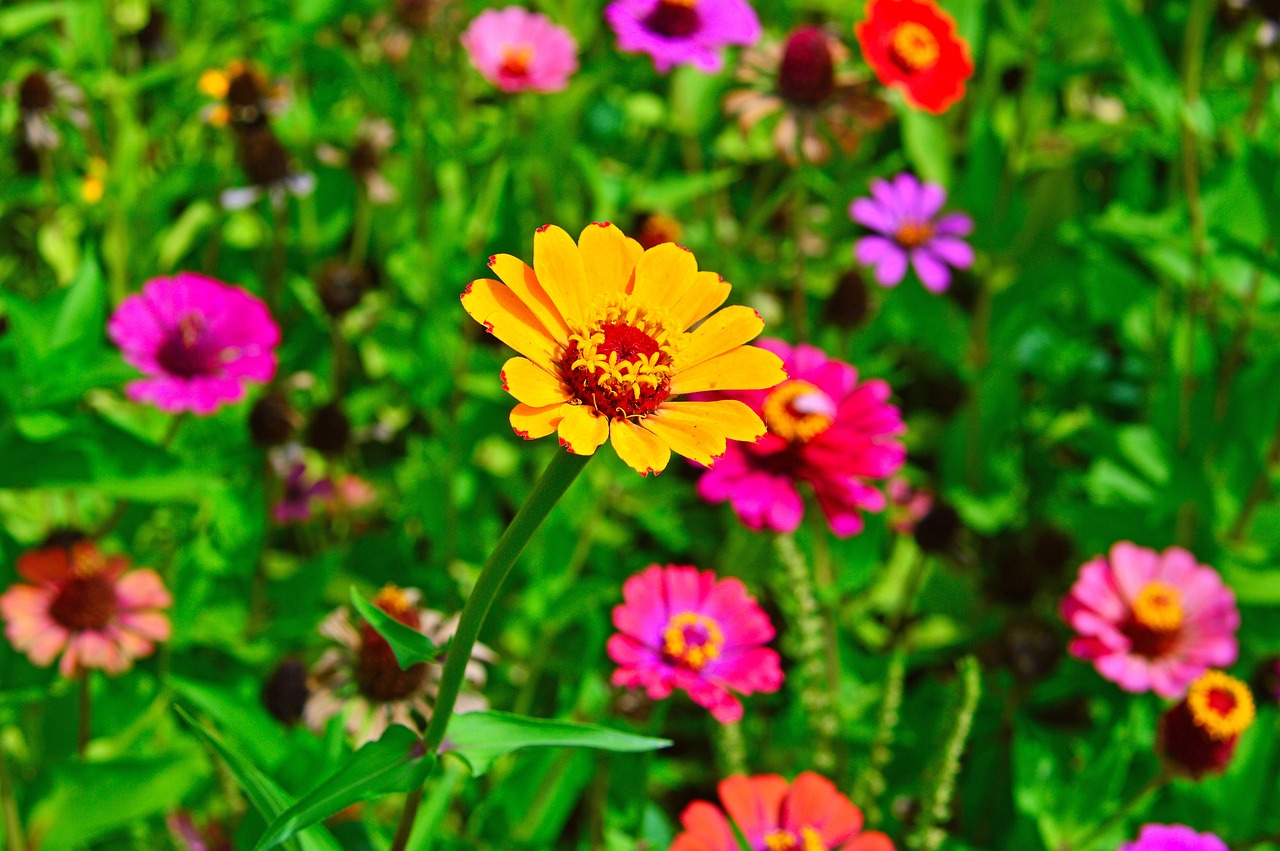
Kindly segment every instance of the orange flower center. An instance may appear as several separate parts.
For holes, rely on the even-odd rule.
[[[808,442],[828,430],[834,419],[836,408],[834,401],[822,390],[809,382],[798,380],[788,380],[777,387],[767,396],[762,406],[763,417],[770,431],[776,435],[788,441]]]
[[[569,343],[560,361],[561,373],[579,403],[590,405],[599,413],[612,419],[648,416],[669,396],[674,349],[669,321],[660,311],[631,304],[628,298],[614,296],[599,307],[580,333],[570,334]]]
[[[940,55],[940,45],[935,35],[924,25],[914,22],[904,22],[895,29],[891,37],[890,48],[891,59],[903,70],[909,72],[918,72],[927,70],[936,64]]]
[[[505,76],[516,77],[523,77],[527,75],[534,55],[534,49],[528,45],[514,46],[509,45],[504,49],[502,65],[500,67],[500,73]]]
[[[1163,633],[1176,631],[1182,626],[1184,614],[1181,602],[1181,592],[1175,587],[1161,581],[1152,581],[1144,587],[1133,604],[1133,616],[1137,623],[1150,630]]]
[[[817,831],[807,826],[802,828],[799,836],[789,831],[780,829],[773,831],[765,836],[765,848],[769,851],[828,851]]]
[[[900,226],[895,235],[895,240],[903,247],[909,249],[916,248],[925,244],[934,236],[934,226],[927,222],[907,222]]]
[[[1186,700],[1194,723],[1214,740],[1223,741],[1237,737],[1251,726],[1256,716],[1255,705],[1250,691],[1244,683],[1220,671],[1211,670],[1202,675],[1190,688]]]
[[[699,27],[699,18],[696,8],[697,0],[659,0],[658,4],[645,20],[646,27],[653,31],[669,38],[682,38],[695,32]]]
[[[717,622],[707,616],[691,612],[684,612],[671,618],[663,634],[663,656],[674,664],[696,671],[700,670],[708,663],[719,657],[725,641],[723,633]]]
[[[402,671],[389,644],[367,623],[362,623],[360,629],[361,640],[355,664],[355,678],[359,692],[373,702],[392,702],[405,699],[419,691],[427,676],[427,663],[418,663]],[[420,618],[417,610],[404,590],[389,584],[382,589],[373,601],[377,607],[401,623],[414,629],[420,628]]]

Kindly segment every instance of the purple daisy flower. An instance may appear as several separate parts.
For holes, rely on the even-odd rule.
[[[1228,851],[1227,845],[1218,837],[1210,833],[1198,833],[1192,828],[1182,825],[1167,825],[1149,824],[1142,827],[1137,841],[1121,846],[1120,851]]]
[[[707,73],[717,73],[723,66],[722,47],[729,45],[751,46],[761,37],[761,27],[754,9],[744,0],[615,0],[605,10],[606,19],[617,35],[619,49],[626,52],[644,52],[650,56],[659,72],[666,73],[676,65],[690,64]]]
[[[971,233],[973,226],[972,218],[963,212],[938,216],[946,200],[946,191],[937,184],[920,182],[912,174],[900,173],[892,181],[874,180],[871,184],[871,198],[860,198],[851,203],[850,214],[852,219],[879,234],[862,237],[855,246],[855,258],[863,264],[875,267],[876,278],[882,286],[895,287],[905,276],[909,259],[924,287],[934,293],[945,292],[952,278],[949,267],[968,269],[974,261],[973,249],[961,239]]]

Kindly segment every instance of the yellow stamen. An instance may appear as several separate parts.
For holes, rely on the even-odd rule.
[[[821,389],[808,382],[800,380],[789,380],[775,388],[766,398],[762,406],[763,417],[771,432],[785,440],[806,442],[825,432],[833,423],[834,403]]]
[[[534,51],[532,47],[526,46],[507,46],[504,50],[501,71],[506,74],[513,76],[524,76],[528,71],[533,59]]]
[[[80,579],[88,579],[101,573],[107,567],[107,561],[95,544],[90,541],[83,541],[72,545],[70,552],[70,561],[73,574]]]
[[[568,337],[577,347],[577,357],[567,366],[574,371],[585,369],[592,376],[595,386],[615,397],[630,397],[638,402],[645,393],[655,391],[674,373],[671,363],[684,335],[668,331],[674,325],[661,310],[636,304],[626,295],[611,295],[602,300],[589,314],[590,319]],[[601,351],[610,340],[603,329],[607,326],[626,326],[657,343],[657,349],[650,354],[638,353],[628,358],[620,359],[617,351]],[[608,416],[627,416],[627,411],[599,411]]]
[[[905,248],[915,248],[927,243],[934,236],[934,228],[932,224],[925,222],[907,222],[900,226],[895,235],[895,240]]]
[[[208,69],[201,74],[198,81],[198,88],[200,92],[211,98],[220,100],[226,96],[229,89],[230,79],[227,73],[220,69]]]
[[[1133,604],[1133,615],[1135,620],[1143,626],[1156,632],[1172,632],[1178,630],[1182,625],[1184,618],[1180,591],[1176,587],[1160,581],[1152,581],[1144,587]]]
[[[920,71],[931,67],[938,61],[940,54],[940,47],[936,37],[927,27],[915,22],[904,22],[894,30],[890,48],[894,58],[910,71]]]
[[[697,0],[661,0],[662,3],[669,6],[674,6],[692,9],[697,5]]]
[[[819,833],[811,827],[803,827],[799,838],[789,831],[778,829],[765,836],[765,843],[767,851],[827,851],[827,847],[823,842]]]
[[[669,657],[696,671],[701,669],[708,663],[719,657],[724,644],[724,635],[718,624],[707,616],[691,612],[685,612],[672,617],[663,635],[663,652]],[[700,628],[706,637],[701,641],[690,641],[686,631],[691,627]]]
[[[1220,671],[1210,670],[1203,675],[1191,686],[1186,699],[1193,721],[1213,739],[1223,741],[1240,735],[1252,725],[1256,716],[1255,705],[1250,691],[1244,683]]]
[[[412,610],[413,605],[404,589],[389,583],[381,589],[374,599],[374,604],[385,612],[394,616],[403,614]]]

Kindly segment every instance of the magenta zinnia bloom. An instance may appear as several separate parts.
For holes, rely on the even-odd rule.
[[[619,666],[612,677],[613,684],[630,688],[645,687],[651,699],[664,699],[676,689],[685,690],[696,703],[710,710],[714,718],[723,724],[736,723],[743,715],[742,703],[731,693],[776,692],[783,680],[778,653],[764,646],[776,635],[771,622],[737,578],[718,580],[713,572],[690,567],[653,565],[627,580],[623,588],[625,602],[613,609],[613,624],[620,631],[608,640],[608,654]]]
[[[122,351],[124,360],[150,377],[131,382],[126,389],[130,400],[151,402],[163,410],[174,413],[188,411],[206,416],[226,402],[240,401],[248,381],[267,382],[273,377],[277,364],[274,349],[281,336],[264,303],[243,290],[194,273],[180,273],[174,277],[149,280],[141,293],[125,298],[108,322],[108,335]]]
[[[1217,836],[1210,833],[1198,833],[1192,828],[1182,825],[1170,825],[1148,824],[1141,829],[1137,841],[1123,845],[1118,851],[1228,851],[1228,846]]]
[[[1236,661],[1238,649],[1235,633],[1241,623],[1234,595],[1213,568],[1198,564],[1190,552],[1173,546],[1162,553],[1126,542],[1114,544],[1108,557],[1099,557],[1085,564],[1062,606],[1062,616],[1078,634],[1069,647],[1075,657],[1092,661],[1100,674],[1131,693],[1151,691],[1167,699],[1179,698],[1207,669],[1228,666]]]
[[[905,461],[905,447],[894,438],[906,431],[898,409],[887,402],[892,390],[880,379],[859,383],[857,371],[851,365],[828,358],[821,350],[804,344],[793,348],[780,340],[764,339],[757,344],[781,357],[790,379],[772,389],[729,393],[716,397],[739,399],[761,415],[769,432],[756,443],[730,443],[725,456],[703,474],[697,492],[709,502],[730,502],[743,523],[755,530],[795,531],[803,518],[804,506],[798,483],[810,483],[835,535],[847,538],[863,529],[862,511],[881,512],[886,506],[885,494],[868,482],[896,474]]]
[[[891,182],[877,179],[871,182],[871,197],[855,199],[850,208],[851,219],[879,233],[863,237],[856,244],[855,255],[858,262],[875,267],[876,279],[884,286],[896,286],[905,276],[909,259],[925,288],[936,293],[944,292],[950,285],[951,275],[949,268],[968,269],[975,259],[972,248],[960,238],[972,233],[973,221],[966,213],[954,213],[938,216],[948,195],[938,184],[922,183],[909,173],[900,173]]]
[[[659,72],[666,73],[677,65],[690,64],[707,73],[718,73],[723,66],[722,48],[729,45],[751,46],[761,37],[761,27],[754,9],[744,0],[615,0],[605,9],[605,17],[617,36],[619,49],[626,52],[643,52],[650,56]]]
[[[567,30],[554,24],[545,16],[517,6],[512,6],[499,10],[489,9],[477,16],[460,38],[474,67],[489,81],[505,92],[531,90],[541,92],[559,91],[566,87],[569,79],[578,69],[576,42]]]
[[[78,539],[50,544],[22,555],[17,562],[17,572],[31,584],[17,583],[0,596],[0,613],[6,622],[6,637],[37,666],[46,667],[62,653],[58,670],[68,678],[88,669],[100,669],[112,675],[128,671],[134,660],[152,654],[156,642],[168,640],[171,625],[165,611],[173,601],[158,574],[149,569],[130,570],[126,558],[103,555],[91,540]]]

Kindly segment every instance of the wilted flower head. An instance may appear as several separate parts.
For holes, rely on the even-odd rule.
[[[779,690],[783,679],[778,653],[765,646],[776,634],[768,618],[737,578],[718,580],[713,572],[690,567],[653,565],[628,579],[623,587],[624,603],[613,609],[613,624],[620,631],[608,640],[608,654],[619,666],[612,677],[613,684],[629,688],[645,688],[650,699],[664,699],[676,689],[685,690],[695,702],[711,711],[714,718],[725,725],[739,721],[744,709],[733,691],[744,695]]]
[[[881,380],[858,382],[858,373],[851,365],[828,358],[821,350],[804,344],[793,348],[780,340],[764,339],[758,345],[779,355],[790,378],[770,390],[723,393],[717,396],[739,400],[761,415],[769,433],[754,443],[731,443],[724,458],[701,476],[697,492],[709,502],[728,501],[748,528],[793,532],[803,519],[804,501],[798,486],[806,482],[813,490],[833,532],[842,538],[863,530],[862,511],[883,512],[886,496],[871,482],[893,475],[905,461],[905,449],[896,438],[906,430],[897,408],[887,402],[892,390]]]
[[[317,150],[317,158],[329,165],[347,168],[363,187],[369,200],[375,204],[391,204],[399,197],[396,188],[389,183],[381,171],[382,159],[395,142],[395,133],[390,123],[383,119],[365,118],[358,126],[350,149],[345,151],[329,144],[321,145]]]
[[[295,444],[291,444],[271,453],[271,463],[281,482],[281,495],[272,508],[272,518],[280,524],[304,523],[312,518],[318,503],[332,499],[334,492],[332,481],[326,476],[317,476],[309,469],[300,447]]]
[[[475,18],[460,38],[472,64],[487,80],[505,92],[525,91],[550,92],[565,89],[569,79],[578,69],[577,44],[567,30],[553,23],[544,15],[516,6],[510,6],[500,10],[488,9]]]
[[[1214,568],[1198,564],[1192,554],[1175,546],[1161,553],[1123,541],[1114,545],[1108,555],[1086,563],[1062,606],[1062,616],[1079,636],[1070,644],[1071,655],[1091,661],[1102,676],[1130,692],[1153,691],[1164,698],[1177,698],[1209,668],[1231,665],[1237,659],[1238,647],[1235,633],[1241,623],[1234,596]]]
[[[333,260],[322,266],[315,275],[316,292],[327,314],[336,319],[357,306],[370,287],[370,276],[364,268],[349,263],[344,260]]]
[[[953,19],[932,0],[869,0],[866,9],[867,18],[854,28],[866,59],[882,83],[900,89],[910,105],[933,113],[942,113],[963,96],[965,84],[974,69],[967,42],[957,34]]]
[[[643,249],[649,249],[664,243],[679,243],[683,235],[683,228],[679,221],[672,216],[659,212],[641,213],[636,219],[635,228],[635,239]]]
[[[126,389],[130,400],[148,401],[169,412],[189,411],[203,415],[212,413],[224,403],[242,400],[247,382],[269,382],[276,370],[275,348],[281,336],[265,305],[256,297],[239,288],[193,273],[180,273],[173,277],[152,279],[145,284],[142,293],[125,298],[112,316],[106,329],[126,361],[149,377],[131,382]]]
[[[830,159],[832,141],[846,154],[854,151],[864,132],[882,126],[892,115],[889,105],[871,93],[869,84],[838,68],[849,52],[837,38],[818,26],[803,26],[793,30],[785,42],[755,46],[744,57],[736,78],[752,86],[730,93],[725,102],[728,113],[736,116],[745,131],[765,120],[778,117],[772,139],[780,155],[792,164],[802,161],[820,163]]]
[[[85,99],[83,91],[60,71],[33,70],[27,73],[17,85],[7,87],[7,91],[16,97],[19,110],[20,131],[24,142],[33,151],[46,151],[55,149],[61,144],[61,137],[55,125],[57,118],[65,119],[78,128],[88,127],[88,115],[84,108]]]
[[[614,0],[605,8],[605,17],[617,36],[619,49],[626,52],[644,52],[650,56],[659,72],[666,73],[678,65],[690,64],[707,73],[717,73],[723,66],[722,48],[731,45],[750,46],[760,38],[761,28],[756,12],[746,0]]]
[[[267,124],[245,128],[238,136],[238,153],[241,166],[251,185],[227,190],[221,194],[221,203],[227,210],[238,210],[249,206],[265,195],[269,197],[273,206],[277,208],[283,206],[287,194],[302,197],[309,195],[314,188],[316,178],[311,174],[294,169],[289,153]]]
[[[1265,48],[1275,47],[1280,41],[1280,2],[1276,0],[1225,0],[1228,8],[1240,13],[1252,13],[1260,19],[1256,36],[1258,45]]]
[[[113,676],[129,670],[134,660],[152,654],[156,643],[170,638],[170,621],[164,612],[173,602],[158,574],[149,569],[130,570],[127,558],[104,555],[90,539],[69,537],[28,552],[18,558],[17,573],[27,583],[19,582],[0,595],[0,613],[6,622],[6,636],[17,650],[26,654],[34,665],[45,667],[61,654],[59,670],[66,678],[88,669],[100,669]]]
[[[889,481],[886,487],[886,493],[889,499],[888,513],[890,527],[899,534],[912,535],[920,521],[929,514],[933,507],[934,501],[934,494],[926,488],[918,487],[901,477],[895,477]]]
[[[1190,827],[1179,825],[1148,824],[1143,826],[1136,841],[1121,846],[1119,851],[1229,851],[1228,846],[1216,835],[1209,833],[1199,833]]]
[[[380,738],[387,727],[395,723],[418,730],[430,717],[441,671],[440,662],[421,662],[402,670],[386,640],[364,621],[353,622],[349,609],[342,607],[330,614],[321,625],[320,633],[340,645],[325,652],[312,669],[304,718],[309,727],[320,732],[330,719],[341,714],[349,734],[360,744]],[[374,604],[395,619],[427,636],[436,647],[442,648],[456,631],[457,617],[446,618],[442,613],[420,607],[420,592],[388,585],[374,598]],[[493,652],[481,644],[476,644],[466,671],[465,684],[478,691],[487,678],[484,663],[494,661]],[[488,703],[477,692],[464,689],[458,696],[455,710],[460,713],[485,709]]]
[[[283,111],[287,103],[287,89],[282,85],[269,82],[263,74],[250,63],[242,60],[233,60],[224,68],[208,69],[201,74],[197,84],[199,91],[216,102],[204,111],[205,119],[214,126],[230,126],[238,131],[264,126],[269,117]]]
[[[1197,779],[1207,774],[1222,772],[1231,761],[1240,737],[1254,722],[1257,713],[1251,693],[1244,683],[1220,671],[1210,670],[1201,675],[1190,687],[1185,698],[1162,716],[1159,723],[1157,749],[1161,756],[1177,771]]]
[[[564,230],[550,225],[539,228],[534,238],[534,269],[508,254],[491,257],[489,265],[501,280],[474,280],[462,295],[464,310],[522,356],[507,360],[501,374],[504,388],[519,401],[510,418],[514,430],[527,439],[556,433],[569,452],[588,456],[609,439],[622,460],[642,474],[662,472],[674,451],[706,465],[725,452],[726,440],[754,440],[766,431],[759,416],[738,400],[676,401],[678,396],[705,391],[767,388],[786,378],[778,356],[747,344],[765,325],[756,310],[735,306],[712,313],[727,298],[731,286],[715,273],[700,271],[691,252],[674,244],[662,244],[646,251],[610,223],[596,223],[584,229],[577,244]]]
[[[827,779],[811,771],[805,771],[790,784],[779,775],[733,776],[720,782],[718,790],[723,810],[706,801],[694,801],[681,815],[683,830],[676,838],[669,851],[742,851],[734,830],[739,831],[751,851],[893,851],[894,847],[888,836],[878,832],[862,832],[863,813]]]
[[[1280,657],[1273,656],[1263,661],[1258,667],[1256,674],[1256,686],[1260,699],[1266,703],[1280,706]]]
[[[878,233],[860,239],[854,248],[858,262],[875,267],[876,279],[884,286],[896,286],[905,276],[909,260],[925,288],[936,293],[944,292],[951,284],[950,268],[967,269],[973,264],[973,250],[961,239],[972,231],[972,219],[965,213],[939,214],[947,198],[946,190],[936,184],[919,182],[912,174],[900,173],[892,182],[878,179],[871,181],[871,198],[857,198],[849,208],[852,219]]]

